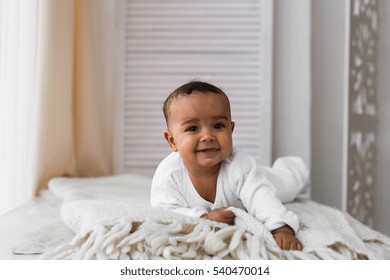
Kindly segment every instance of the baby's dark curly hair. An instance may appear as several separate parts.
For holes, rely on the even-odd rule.
[[[194,92],[207,93],[220,94],[224,96],[226,98],[229,110],[229,116],[231,115],[230,110],[230,102],[228,97],[223,90],[213,85],[206,82],[198,81],[191,81],[179,87],[170,94],[165,101],[163,106],[163,110],[164,116],[167,124],[168,126],[169,114],[169,108],[174,99],[175,99],[179,96],[183,96],[192,94]]]

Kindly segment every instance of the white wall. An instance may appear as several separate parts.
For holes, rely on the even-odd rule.
[[[344,128],[346,104],[345,96],[347,80],[345,76],[346,71],[347,45],[345,38],[348,27],[347,11],[349,1],[329,0],[317,0],[312,2],[312,91],[312,144],[311,153],[312,185],[312,198],[322,203],[345,210],[346,202],[343,191],[344,180],[346,175],[343,163],[345,159],[343,154],[345,150],[344,144],[345,140]],[[390,236],[390,175],[389,171],[390,161],[390,103],[390,37],[388,32],[390,25],[390,2],[386,0],[378,1],[380,16],[379,52],[378,56],[379,70],[377,100],[379,111],[378,115],[379,123],[378,132],[375,193],[374,229]]]
[[[378,139],[377,162],[377,181],[375,195],[375,207],[374,228],[390,236],[390,171],[389,173],[390,165],[390,101],[390,37],[389,33],[390,27],[390,1],[386,0],[382,0],[378,2],[379,8],[379,18],[380,22],[378,66],[379,70],[378,83],[378,116],[379,120],[378,127]]]
[[[344,135],[345,89],[346,79],[345,75],[346,49],[346,1],[334,0],[318,0],[312,2],[312,98],[312,147],[311,151],[312,189],[312,198],[325,204],[342,209],[343,205],[342,197],[343,175],[343,157]]]
[[[282,156],[293,155],[302,157],[307,164],[310,165],[310,91],[311,84],[310,75],[310,0],[276,0],[274,3],[274,51],[273,116],[273,144],[272,159]]]

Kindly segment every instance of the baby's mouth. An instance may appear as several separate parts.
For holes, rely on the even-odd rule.
[[[220,150],[217,148],[205,148],[207,149],[202,149],[196,150],[197,153],[201,152],[203,153],[216,152]]]

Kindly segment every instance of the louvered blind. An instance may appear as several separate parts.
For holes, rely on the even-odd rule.
[[[162,135],[166,128],[162,110],[163,101],[175,88],[193,79],[210,82],[223,89],[231,99],[232,116],[236,124],[234,135],[234,145],[248,151],[264,164],[268,164],[270,160],[271,142],[271,92],[272,0],[164,0],[125,0],[124,4],[123,23],[123,69],[122,90],[119,104],[120,122],[117,135],[116,173],[135,172],[152,176],[159,162],[171,151]]]

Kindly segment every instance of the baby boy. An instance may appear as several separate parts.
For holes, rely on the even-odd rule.
[[[229,100],[225,93],[219,88],[207,83],[194,81],[177,88],[166,100],[163,109],[168,129],[164,133],[164,137],[173,151],[159,165],[153,178],[151,197],[151,203],[153,207],[164,207],[185,215],[204,218],[233,225],[235,216],[228,208],[232,206],[243,209],[260,221],[269,229],[279,247],[285,250],[302,250],[303,246],[295,236],[299,227],[298,217],[284,206],[277,196],[275,187],[261,171],[254,158],[246,153],[233,149],[232,135],[235,124],[232,120]]]

